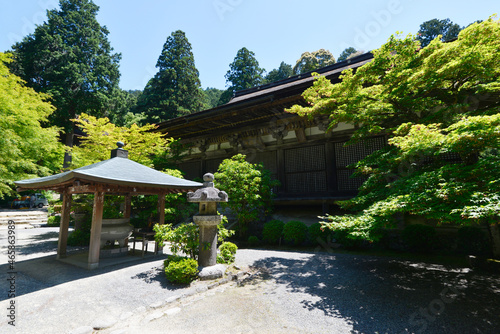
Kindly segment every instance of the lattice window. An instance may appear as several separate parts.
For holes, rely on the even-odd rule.
[[[314,146],[289,149],[284,151],[285,165],[286,188],[289,193],[308,193],[327,192],[326,156],[325,145]]]
[[[278,170],[277,161],[277,155],[276,151],[270,151],[266,152],[260,152],[256,153],[254,161],[251,162],[254,163],[262,163],[264,166],[264,168],[270,171],[272,175],[277,175]]]
[[[335,143],[335,153],[337,173],[337,178],[338,190],[343,191],[356,191],[366,179],[365,177],[358,177],[352,178],[353,170],[346,167],[361,160],[370,154],[384,147],[386,142],[384,137],[376,137],[374,138],[370,138],[348,146],[344,146],[346,142],[341,142]]]

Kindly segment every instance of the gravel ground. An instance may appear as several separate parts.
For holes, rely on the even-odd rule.
[[[41,228],[29,230],[17,230],[16,285],[16,330],[6,323],[9,283],[6,278],[0,281],[0,308],[5,314],[0,325],[0,333],[92,333],[92,327],[104,327],[98,333],[331,333],[498,333],[500,328],[500,280],[498,275],[476,272],[468,269],[381,257],[323,252],[295,252],[260,250],[238,250],[235,264],[253,274],[238,285],[234,282],[213,286],[201,282],[186,289],[169,284],[160,270],[164,255],[92,271],[88,271],[54,260],[57,243],[57,228]],[[8,276],[6,230],[0,230],[1,275]]]

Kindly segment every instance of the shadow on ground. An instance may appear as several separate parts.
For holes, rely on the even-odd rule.
[[[341,317],[353,324],[353,333],[496,333],[500,325],[500,280],[498,276],[474,272],[466,268],[456,268],[378,257],[337,254],[316,253],[304,260],[271,257],[256,261],[253,266],[268,273],[279,284],[285,285],[289,292],[310,295],[301,302],[304,308],[311,310],[319,310],[332,317]]]
[[[15,249],[16,257],[13,268],[9,263],[0,265],[0,271],[6,278],[15,277],[16,297],[69,282],[104,274],[141,264],[160,260],[166,258],[166,255],[148,255],[143,258],[136,256],[131,257],[130,261],[124,263],[116,264],[93,270],[88,270],[56,260],[58,232],[51,231],[42,232],[22,239]],[[164,288],[174,290],[186,287],[170,284],[159,267],[135,275],[129,279],[140,279],[149,284],[157,282]],[[68,256],[89,251],[87,247],[74,247],[68,246],[67,251]],[[3,278],[0,282],[0,291],[9,291],[10,282]],[[5,244],[0,247],[0,252],[7,255],[7,244],[3,235]],[[8,294],[0,294],[0,301],[7,300]]]

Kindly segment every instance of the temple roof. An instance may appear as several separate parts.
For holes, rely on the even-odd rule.
[[[372,53],[366,53],[356,57],[309,72],[260,86],[238,91],[228,103],[214,108],[197,112],[158,123],[158,131],[167,132],[169,137],[187,139],[204,137],[215,132],[219,135],[232,132],[236,129],[240,130],[245,127],[261,126],[261,124],[275,120],[298,117],[296,114],[287,114],[284,110],[296,104],[306,105],[301,94],[315,82],[312,73],[316,72],[335,83],[342,81],[339,77],[344,69],[356,69],[372,61],[373,57]]]
[[[126,158],[119,157],[115,157],[110,159],[69,171],[54,175],[40,178],[17,181],[15,183],[19,190],[28,189],[44,189],[60,191],[64,188],[75,185],[79,186],[87,184],[110,186],[115,189],[120,189],[115,186],[122,187],[127,187],[127,189],[140,188],[143,192],[148,189],[155,193],[153,190],[182,192],[197,189],[201,187],[201,183],[191,181],[175,177],[145,166]]]

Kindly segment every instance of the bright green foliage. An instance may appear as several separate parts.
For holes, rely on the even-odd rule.
[[[197,278],[198,270],[198,266],[197,261],[191,258],[173,257],[169,257],[169,259],[165,260],[165,273],[168,280],[173,283],[184,284],[188,284]]]
[[[153,228],[156,233],[155,238],[156,241],[162,248],[164,245],[165,240],[170,243],[170,249],[174,255],[185,254],[193,259],[197,259],[199,252],[199,227],[193,223],[181,224],[174,228],[171,223],[162,225],[156,224]],[[229,237],[235,233],[224,228],[224,224],[227,220],[224,216],[221,223],[218,226],[218,242],[223,242],[225,238]]]
[[[239,225],[239,233],[240,237],[245,236],[250,223],[266,216],[272,210],[272,188],[277,185],[277,181],[271,179],[269,171],[265,170],[262,164],[251,164],[245,160],[246,156],[241,154],[233,156],[231,159],[226,159],[219,165],[218,172],[214,175],[219,189],[225,191],[229,197],[229,202],[220,204],[224,207],[228,207],[236,217]]]
[[[264,241],[270,244],[277,244],[282,236],[284,224],[285,223],[279,220],[272,220],[267,222],[266,222],[263,227],[263,233],[262,231],[263,239]]]
[[[235,260],[235,255],[237,251],[238,247],[233,243],[229,242],[225,242],[220,245],[219,250],[219,254],[217,254],[217,263],[228,264],[232,264]]]
[[[337,231],[345,231],[348,238],[373,240],[379,238],[379,229],[394,226],[394,214],[407,213],[436,220],[440,223],[453,223],[463,225],[495,221],[500,213],[500,137],[499,95],[500,89],[500,25],[498,20],[491,18],[487,21],[473,24],[461,31],[456,41],[444,43],[437,39],[422,49],[412,35],[400,40],[393,36],[379,49],[374,51],[374,60],[353,73],[350,69],[343,72],[341,83],[333,85],[323,77],[318,77],[313,87],[303,93],[309,107],[294,106],[291,111],[304,115],[328,114],[332,125],[343,122],[359,125],[351,141],[382,134],[389,137],[388,146],[356,164],[357,174],[368,175],[367,179],[354,199],[338,203],[345,209],[350,209],[359,212],[353,215],[324,217],[326,225]]]
[[[308,72],[327,66],[332,65],[336,62],[334,57],[329,50],[321,49],[313,52],[304,52],[298,60],[293,68],[293,74],[302,74]]]
[[[6,65],[11,61],[8,55],[0,52],[0,199],[7,195],[14,195],[14,181],[47,175],[57,172],[62,166],[63,145],[58,143],[58,128],[44,126],[48,118],[54,110],[53,106],[47,102],[48,95],[36,93],[33,89],[26,87],[20,78],[10,73]]]
[[[110,123],[108,118],[97,118],[83,113],[79,118],[74,120],[82,129],[86,133],[86,137],[82,137],[80,146],[72,148],[73,160],[73,167],[79,167],[105,160],[110,158],[110,151],[116,148],[116,142],[121,141],[127,145],[123,147],[129,151],[129,158],[146,166],[153,167],[153,156],[163,154],[167,149],[172,139],[166,138],[161,132],[150,131],[156,127],[153,125],[147,125],[140,127],[135,124],[129,127],[120,127]]]
[[[284,63],[286,62],[281,62],[279,67],[280,68],[271,70],[265,77],[265,83],[270,83],[284,79],[291,77],[294,73],[291,65]]]
[[[183,31],[177,30],[168,37],[163,47],[162,53],[159,57],[156,65],[158,71],[153,78],[149,81],[144,90],[142,95],[138,98],[137,109],[136,111],[144,114],[146,122],[152,123],[156,123],[201,110],[205,107],[202,102],[204,96],[202,91],[199,77],[199,73],[195,66],[194,56],[192,52],[192,47]]]
[[[422,252],[430,252],[435,249],[436,239],[436,232],[434,227],[426,225],[420,224],[407,225],[402,232],[401,237],[404,242],[409,249],[413,251]]]
[[[353,47],[349,47],[342,51],[342,52],[339,56],[337,60],[339,62],[346,60],[352,55],[357,53],[358,51]]]
[[[290,243],[297,246],[303,244],[307,237],[308,229],[304,222],[296,221],[289,221],[284,225],[283,230],[283,235],[285,242]]]
[[[49,10],[47,14],[48,20],[41,25],[37,26],[34,33],[29,35],[21,42],[13,46],[15,61],[12,65],[16,73],[37,91],[51,94],[56,111],[49,116],[50,123],[63,128],[66,133],[66,145],[71,147],[73,143],[73,124],[71,120],[84,113],[100,117],[105,115],[111,109],[113,97],[118,88],[120,54],[112,54],[112,49],[107,38],[108,30],[97,22],[97,15],[99,7],[90,0],[60,0],[60,9]]]
[[[248,49],[244,47],[238,51],[237,54],[233,61],[229,66],[230,68],[225,76],[226,80],[226,84],[230,87],[221,95],[219,105],[226,103],[230,100],[234,92],[241,90],[250,88],[261,85],[263,82],[263,77],[264,69],[260,68],[259,64],[255,56],[254,52],[248,50]]]
[[[425,22],[421,24],[416,39],[420,42],[422,47],[429,45],[431,41],[440,36],[442,41],[449,41],[457,37],[462,28],[457,24],[453,23],[449,18],[443,20],[433,19]]]
[[[156,232],[155,237],[156,242],[162,247],[164,246],[164,242],[166,241],[170,243],[170,250],[175,255],[179,255],[180,253],[188,255],[191,259],[197,259],[199,252],[199,227],[193,223],[188,224],[181,224],[177,227],[173,228],[172,224],[166,224],[162,225],[156,224],[154,227],[154,231]]]

